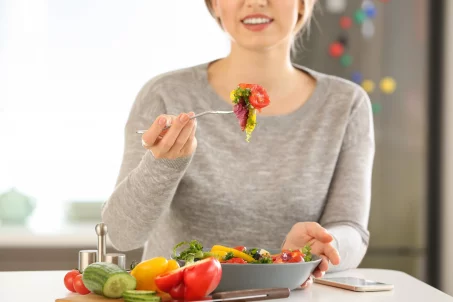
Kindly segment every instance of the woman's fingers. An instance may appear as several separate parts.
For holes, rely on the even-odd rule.
[[[170,123],[171,123],[171,117],[165,115],[161,115],[156,119],[147,131],[143,134],[142,139],[142,143],[146,148],[150,147],[155,144],[156,141],[164,128]]]
[[[196,120],[191,119],[195,114],[192,112],[188,114],[182,113],[178,116],[163,115],[157,118],[149,129],[142,137],[142,144],[145,148],[150,150],[156,159],[164,158],[169,159],[176,159],[176,158],[192,154],[196,148],[196,140],[195,136]]]
[[[189,120],[182,129],[177,138],[174,144],[169,151],[170,152],[179,154],[184,147],[190,137],[195,124],[195,120]],[[189,117],[193,117],[194,113],[192,112],[188,114]]]
[[[172,148],[185,125],[189,122],[189,117],[186,113],[181,113],[177,118],[173,119],[171,127],[165,135],[160,141],[158,144],[158,149],[157,147],[156,152],[153,149],[153,153],[164,154],[168,152]]]
[[[309,287],[313,282],[313,279],[311,275],[301,286],[302,289],[305,289]]]
[[[325,272],[325,271],[320,270],[319,267],[315,269],[313,273],[313,276],[316,278],[320,278],[324,276]]]
[[[195,118],[194,123],[194,125],[190,134],[185,144],[181,150],[180,152],[183,154],[191,154],[195,148],[196,147],[196,143],[194,147],[194,142],[196,141],[195,136],[196,131],[197,127],[197,122]]]
[[[329,234],[325,228],[324,228],[319,224],[315,222],[311,222],[305,224],[307,234],[319,241],[323,243],[328,243],[332,241],[333,239],[332,235]]]
[[[340,256],[337,250],[330,244],[325,244],[324,247],[324,253],[322,254],[326,255],[329,260],[332,264],[337,265],[340,263]]]
[[[327,271],[328,269],[329,261],[327,257],[327,256],[324,255],[320,255],[320,256],[322,259],[319,265],[318,266],[319,270],[323,271]]]

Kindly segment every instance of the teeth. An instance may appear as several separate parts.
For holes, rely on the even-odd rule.
[[[268,23],[272,20],[271,19],[261,18],[249,18],[242,21],[244,22],[242,23],[247,24],[263,24]]]

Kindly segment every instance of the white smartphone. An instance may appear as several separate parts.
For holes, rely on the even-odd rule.
[[[314,282],[320,284],[341,288],[349,290],[361,292],[378,291],[384,291],[393,290],[394,286],[392,284],[388,284],[359,278],[353,277],[332,277],[330,278],[314,278]]]

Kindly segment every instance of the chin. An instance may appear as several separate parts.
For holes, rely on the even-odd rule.
[[[262,52],[271,50],[280,47],[284,46],[290,42],[284,41],[287,39],[279,39],[281,40],[273,39],[265,39],[261,37],[261,38],[256,37],[256,39],[250,39],[236,40],[236,42],[240,47],[251,51]]]

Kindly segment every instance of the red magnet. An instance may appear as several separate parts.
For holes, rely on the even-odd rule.
[[[341,16],[340,22],[340,26],[344,29],[349,29],[351,27],[352,23],[352,19],[350,17],[344,16],[342,18]]]
[[[344,52],[344,46],[339,42],[335,42],[331,44],[329,48],[329,54],[333,57],[340,57]]]

